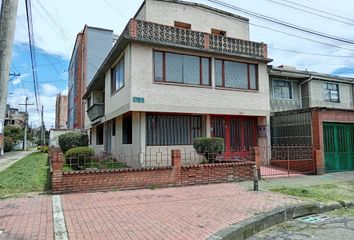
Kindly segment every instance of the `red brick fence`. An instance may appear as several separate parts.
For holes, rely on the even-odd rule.
[[[52,176],[52,193],[82,192],[102,190],[128,189],[151,188],[160,187],[181,186],[227,182],[242,180],[249,180],[253,178],[253,167],[256,162],[250,161],[227,163],[203,164],[182,166],[181,161],[181,154],[180,150],[172,150],[171,157],[172,166],[166,167],[136,168],[112,169],[89,170],[77,171],[63,172],[63,166],[65,161],[64,156],[60,149],[52,148],[49,152],[49,156],[51,164]]]

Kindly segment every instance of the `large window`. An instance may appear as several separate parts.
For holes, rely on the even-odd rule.
[[[245,89],[256,90],[258,86],[257,85],[257,65],[253,64],[239,62],[231,61],[216,59],[215,64],[215,70],[216,86],[221,87],[241,89]]]
[[[210,58],[188,55],[179,54],[167,52],[155,51],[154,54],[154,80],[157,82],[166,82],[186,84],[197,85],[210,85]]]
[[[113,93],[124,87],[124,56],[117,64],[116,66],[111,69],[111,93]]]
[[[123,138],[122,140],[123,144],[132,144],[132,115],[125,115],[127,116],[123,116]]]
[[[202,130],[201,116],[179,115],[155,115],[151,114],[146,116],[146,143],[148,146],[161,145],[189,145],[193,144],[193,139],[202,136]]]
[[[103,132],[104,127],[102,123],[100,126],[99,124],[96,128],[96,145],[103,145],[103,138],[104,130]]]
[[[325,83],[323,84],[324,94],[324,100],[334,102],[338,102],[340,101],[339,96],[339,86],[338,84],[330,83]]]
[[[290,81],[278,80],[273,80],[272,84],[273,86],[273,98],[282,99],[292,99],[292,85]]]

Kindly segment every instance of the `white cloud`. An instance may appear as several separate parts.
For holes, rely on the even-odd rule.
[[[47,83],[44,83],[40,85],[42,89],[42,94],[45,96],[50,96],[55,95],[60,93],[60,91],[55,85]]]
[[[16,85],[20,84],[23,80],[24,79],[28,76],[29,76],[29,73],[26,73],[22,74],[20,76],[16,77],[12,80],[12,84],[15,85]]]

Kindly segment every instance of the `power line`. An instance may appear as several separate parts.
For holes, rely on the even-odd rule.
[[[343,19],[353,22],[354,22],[354,19],[349,18],[345,17],[332,13],[322,10],[318,9],[319,8],[314,8],[307,5],[302,4],[295,2],[287,0],[281,0],[281,1],[289,3],[295,5],[305,8],[306,8],[319,12],[332,16]]]
[[[230,8],[232,9],[263,20],[283,26],[289,28],[299,31],[329,39],[345,43],[354,45],[354,41],[347,39],[342,38],[317,31],[310,29],[306,28],[293,24],[283,21],[270,17],[260,14],[244,9],[238,7],[234,5],[218,0],[209,0],[207,1],[215,3],[224,7]]]
[[[300,11],[317,16],[324,18],[328,20],[330,20],[342,23],[349,25],[354,26],[354,23],[349,22],[340,20],[335,18],[331,17],[321,14],[317,13],[304,9],[292,6],[284,3],[278,2],[274,0],[265,0],[269,2],[270,2],[283,6]],[[282,1],[288,2],[292,3],[290,4],[299,5],[303,7],[303,8],[314,9],[304,5],[295,3],[285,0]],[[349,20],[353,22],[354,22],[354,20]]]
[[[37,111],[39,115],[39,96],[38,77],[36,63],[36,58],[35,47],[33,31],[32,13],[31,8],[31,0],[25,0],[26,10],[27,22],[28,32],[29,42],[30,54],[32,70],[32,74],[34,87],[35,98]]]
[[[346,58],[353,59],[354,57],[354,56],[338,55],[333,55],[317,53],[310,52],[296,51],[298,50],[285,49],[279,48],[268,46],[268,48],[276,50],[290,52],[303,54],[312,55],[328,57],[341,58]]]

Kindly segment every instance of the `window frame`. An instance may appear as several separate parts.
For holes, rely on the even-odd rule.
[[[150,113],[146,115],[146,137],[145,142],[146,140],[146,146],[152,147],[155,146],[174,146],[193,145],[193,132],[195,131],[199,131],[200,135],[199,137],[203,137],[205,135],[203,131],[203,116],[201,115],[176,114],[159,113]],[[159,139],[159,142],[154,143],[154,140],[151,143],[150,140],[155,138],[154,137],[154,135],[158,133],[160,129],[157,123],[159,122],[163,125],[165,124],[161,122],[163,120],[157,118],[159,118],[160,117],[188,117],[189,127],[188,139],[188,143],[182,142],[184,143],[161,143],[161,141],[167,141],[168,142],[172,140],[176,140],[175,136],[167,140],[166,140],[166,136],[161,137],[163,140]],[[199,119],[199,124],[200,124],[199,128],[195,127],[196,126],[192,124],[193,120],[193,117],[198,117]],[[178,119],[174,119],[166,125],[169,131],[171,131],[170,127],[173,122],[177,120]],[[151,124],[154,126],[149,129],[150,125],[148,121],[152,119],[152,117],[155,121]],[[184,129],[179,126],[173,130],[180,129]],[[171,137],[171,134],[168,135]],[[148,135],[151,134],[153,135]]]
[[[259,65],[255,63],[246,62],[230,60],[226,59],[219,58],[215,58],[214,63],[215,67],[214,67],[216,70],[216,61],[221,61],[221,78],[222,86],[218,86],[216,82],[217,77],[216,75],[216,71],[214,72],[215,82],[215,88],[218,89],[218,88],[225,89],[246,90],[244,91],[259,91],[259,71],[258,67]],[[225,86],[225,61],[234,62],[243,64],[247,64],[247,82],[248,88],[244,88],[230,87]],[[255,74],[256,88],[250,88],[251,84],[250,75],[250,65],[255,65]]]
[[[294,100],[293,89],[293,82],[289,80],[281,79],[272,79],[272,97],[273,99],[288,100]],[[286,82],[290,83],[290,90],[289,92],[290,98],[275,97],[274,95],[275,93],[274,89],[275,85],[274,87],[274,82],[277,82],[275,81],[282,82]]]
[[[200,55],[188,54],[181,53],[168,51],[156,50],[154,48],[153,53],[153,82],[156,83],[162,83],[173,84],[189,86],[196,86],[211,87],[212,76],[211,67],[212,61],[211,57],[201,56]],[[183,71],[182,74],[182,82],[170,81],[167,80],[166,75],[166,53],[174,54],[183,56],[187,56],[198,57],[199,59],[199,84],[187,83],[184,82],[183,75]],[[162,55],[162,80],[157,80],[156,77],[156,71],[155,54],[157,53],[161,53]],[[203,78],[203,59],[207,59],[209,64],[208,71],[209,78],[208,80],[208,84],[203,84],[204,79]],[[182,68],[183,70],[183,66],[182,64]]]
[[[174,27],[187,30],[191,30],[191,24],[189,23],[178,21],[174,21]]]
[[[113,67],[111,67],[110,75],[111,79],[111,95],[115,94],[117,92],[121,89],[124,88],[125,84],[125,56],[123,55],[117,62]],[[123,66],[123,77],[122,82],[123,82],[121,87],[117,89],[116,82],[116,68],[121,62]]]
[[[339,83],[327,82],[323,82],[322,85],[322,87],[324,91],[323,95],[324,99],[324,101],[328,102],[339,103],[340,103],[340,94]],[[330,97],[332,96],[331,92],[335,90],[329,89],[328,88],[329,85],[333,85],[336,86],[336,90],[338,96],[338,98],[339,99],[335,100]],[[329,99],[326,99],[326,91],[329,91]]]
[[[96,145],[104,145],[104,125],[102,124],[100,124],[96,126]],[[102,137],[99,137],[98,133],[99,131],[98,132],[99,127],[101,129],[100,132],[102,129]],[[103,141],[98,141],[101,140]]]
[[[132,114],[125,114],[127,115],[123,115],[122,120],[122,144],[125,145],[129,145],[133,144],[133,118]],[[125,131],[125,119],[130,119],[130,128],[128,130],[128,134],[130,134],[130,139],[128,136],[126,141],[125,135],[127,131],[126,129]]]

